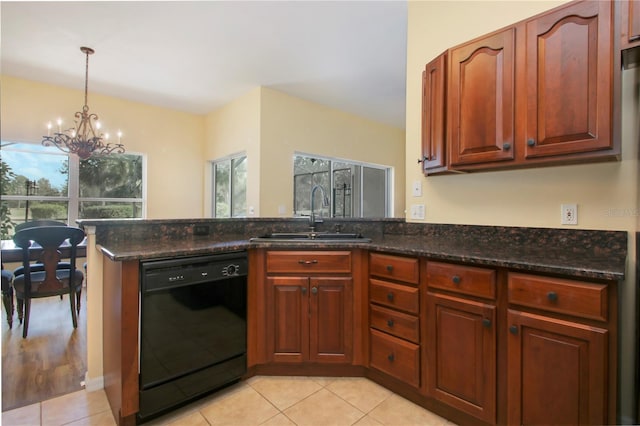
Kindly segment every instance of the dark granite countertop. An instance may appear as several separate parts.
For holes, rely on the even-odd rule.
[[[176,239],[157,239],[149,240],[131,239],[99,245],[104,254],[114,261],[139,260],[186,256],[245,250],[252,248],[305,249],[346,249],[359,248],[405,255],[425,256],[432,259],[459,262],[478,265],[508,268],[518,270],[563,275],[581,278],[609,280],[624,280],[626,264],[626,245],[618,250],[604,250],[596,244],[592,246],[582,243],[576,246],[569,241],[563,244],[539,238],[534,242],[530,239],[521,240],[515,239],[505,242],[505,238],[475,238],[465,233],[459,234],[443,233],[439,235],[409,235],[385,234],[373,238],[370,243],[315,242],[291,243],[250,242],[245,235],[226,234],[219,236],[195,237]]]

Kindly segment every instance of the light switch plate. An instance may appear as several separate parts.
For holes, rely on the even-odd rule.
[[[420,180],[413,181],[412,194],[414,197],[418,197],[422,196],[422,184]]]
[[[578,219],[577,204],[561,204],[561,224],[566,225],[578,225]]]
[[[424,220],[425,218],[425,205],[423,204],[414,204],[412,205],[411,206],[411,218],[414,219],[420,219]]]

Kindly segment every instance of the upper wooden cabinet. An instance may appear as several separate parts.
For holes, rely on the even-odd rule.
[[[611,136],[612,42],[611,36],[612,20],[612,3],[586,1],[549,13],[526,22],[526,62],[524,66],[526,81],[527,119],[525,153],[526,158],[580,153],[613,148],[613,141]]]
[[[617,10],[618,17],[620,24],[620,41],[621,49],[627,49],[633,47],[640,46],[640,0],[620,0],[615,2]]]
[[[448,126],[447,127],[452,166],[514,159],[515,107],[514,101],[515,87],[515,29],[511,28],[452,49],[449,58],[449,73],[447,107]]]
[[[575,1],[503,29],[452,48],[428,64],[423,74],[422,146],[423,173],[460,172],[612,160],[620,158],[620,141],[613,133],[614,81],[613,2]],[[638,0],[627,5],[631,14],[637,15]]]

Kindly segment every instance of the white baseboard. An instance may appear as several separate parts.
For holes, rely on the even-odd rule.
[[[93,378],[88,378],[86,374],[85,375],[85,379],[84,383],[85,389],[89,392],[96,391],[104,388],[104,377],[102,376],[97,377]]]

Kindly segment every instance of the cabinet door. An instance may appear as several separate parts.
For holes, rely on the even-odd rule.
[[[620,0],[615,2],[616,3],[614,7],[617,8],[618,19],[620,23],[621,37],[620,43],[622,49],[625,49],[636,46],[640,46],[640,0]]]
[[[611,136],[612,74],[611,11],[613,2],[603,1],[583,1],[531,20],[526,23],[526,63],[524,71],[526,75],[527,113],[525,157],[529,158],[582,153],[612,148],[613,140]]]
[[[428,310],[427,364],[426,382],[428,395],[438,400],[487,422],[494,423],[496,418],[496,306],[450,296],[428,293]]]
[[[424,174],[428,174],[446,170],[446,141],[445,126],[446,90],[446,68],[447,54],[443,53],[426,65],[423,75],[422,132],[422,162]]]
[[[607,330],[518,311],[509,310],[508,315],[508,345],[507,394],[508,424],[607,424],[606,390],[607,380]]]
[[[266,279],[268,300],[266,310],[267,322],[267,350],[272,362],[291,362],[298,363],[308,359],[309,343],[309,331],[308,278],[300,277],[270,277]]]
[[[511,28],[450,50],[448,93],[449,101],[447,113],[448,126],[447,130],[451,151],[451,165],[460,165],[509,160],[514,158],[514,138],[515,116],[514,102],[515,38],[515,29]]]
[[[343,363],[350,362],[352,357],[352,279],[341,277],[330,277],[326,278],[310,278],[310,285],[310,347],[309,360],[313,362],[336,362]]]

